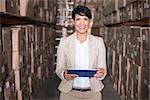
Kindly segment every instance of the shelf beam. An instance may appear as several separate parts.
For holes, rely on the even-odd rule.
[[[110,27],[113,26],[123,26],[121,25],[126,26],[140,26],[149,27],[150,25],[150,18],[142,18],[144,19],[133,21],[129,21],[115,24],[106,24],[104,25]]]
[[[3,26],[20,25],[32,24],[37,25],[47,25],[54,26],[55,24],[54,23],[50,23],[42,21],[38,21],[28,17],[17,16],[2,12],[0,12],[0,24]]]

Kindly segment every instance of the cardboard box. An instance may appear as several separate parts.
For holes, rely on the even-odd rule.
[[[24,62],[23,61],[23,55],[20,54],[20,52],[12,52],[12,69],[14,70],[18,70],[23,67]]]
[[[147,18],[150,17],[149,10],[150,12],[150,0],[149,1],[147,0],[147,1],[143,3],[143,18]]]
[[[4,79],[8,73],[6,70],[7,69],[7,65],[1,65],[0,70],[0,82],[4,80]]]
[[[8,51],[11,51],[12,47],[12,42],[11,35],[12,37],[12,32],[10,27],[3,27],[2,30],[2,44],[3,42],[2,46],[3,45],[2,49],[3,47],[3,52],[5,52],[7,54]]]
[[[121,61],[122,64],[121,69],[122,67],[121,72],[122,76],[121,77],[121,81],[126,82],[127,80],[127,58],[126,57],[122,57],[122,63]]]
[[[121,8],[126,6],[126,0],[118,0],[118,8]]]
[[[149,40],[150,42],[149,36],[150,38],[150,28],[141,28],[141,32],[142,36],[141,35],[142,42],[142,46],[141,51],[142,55],[141,60],[141,65],[146,68],[149,68],[149,58],[150,60],[149,54],[150,56],[149,51],[150,44]]]
[[[117,11],[113,11],[112,14],[112,23],[115,24],[118,22],[118,15]]]
[[[33,10],[34,6],[34,3],[35,5],[34,0],[20,0],[20,15],[22,16],[26,16],[32,18],[34,18],[34,8]],[[42,0],[40,0],[40,1],[41,1]]]
[[[18,90],[17,92],[18,100],[30,100],[30,94],[28,85],[26,85],[22,90]]]
[[[133,5],[131,4],[127,5],[126,6],[126,12],[127,18],[126,16],[126,21],[131,21],[133,18],[132,19],[133,15]]]
[[[17,93],[16,95],[15,84],[14,75],[11,71],[11,74],[10,72],[5,82],[4,92],[4,96],[5,100],[11,100],[9,99],[16,100],[17,98]]]
[[[8,51],[6,55],[5,56],[7,68],[7,71],[10,72],[12,71],[12,51]]]
[[[25,50],[25,38],[26,40],[25,35],[25,28],[20,26],[15,26],[17,27],[13,27],[12,30],[12,51],[16,51],[19,52],[17,51],[24,52]]]
[[[142,0],[142,1],[133,2],[132,4],[133,6],[133,20],[140,20],[144,18],[149,17],[149,13],[148,13],[150,8],[148,2]]]
[[[119,17],[120,21],[119,22],[121,23],[126,21],[127,20],[126,7],[121,7],[123,8],[119,8]],[[120,0],[120,1],[121,1],[122,0]]]
[[[130,68],[129,81],[129,86],[128,84],[129,87],[127,91],[129,94],[128,95],[133,99],[140,100],[138,99],[139,97],[139,88],[137,88],[141,85],[139,85],[140,77],[138,75],[138,67],[140,66],[135,65],[135,62],[130,61]]]
[[[149,92],[150,86],[149,88],[150,83],[149,82],[149,78],[150,76],[149,75],[150,69],[142,67],[141,68],[141,85],[140,89],[141,89],[140,95],[140,99],[147,100],[149,99],[149,95],[150,91]]]
[[[30,73],[26,72],[27,69],[23,68],[19,69],[21,70],[16,70],[14,71],[15,75],[15,86],[16,90],[22,90],[28,83],[27,84],[28,78],[28,77]]]
[[[0,12],[6,12],[13,15],[19,15],[19,9],[18,8],[19,4],[17,3],[20,3],[16,0],[0,0]]]

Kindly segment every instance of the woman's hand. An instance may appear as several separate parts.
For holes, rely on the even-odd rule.
[[[71,80],[77,77],[79,76],[76,74],[68,74],[67,71],[67,69],[64,73],[64,78],[67,80]]]
[[[103,68],[98,68],[96,74],[94,75],[96,78],[100,78],[104,76],[103,75],[105,74],[105,69]]]

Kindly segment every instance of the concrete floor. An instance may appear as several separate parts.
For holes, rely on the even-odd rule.
[[[41,86],[40,92],[39,90],[38,92],[33,94],[32,99],[33,100],[59,100],[59,92],[57,88],[60,81],[59,78],[55,77],[54,78],[52,74],[51,77],[48,78],[44,84],[42,88]],[[103,100],[120,100],[120,97],[118,96],[116,91],[114,90],[113,85],[108,77],[108,75],[103,82],[105,86],[105,87],[103,91],[102,90]]]

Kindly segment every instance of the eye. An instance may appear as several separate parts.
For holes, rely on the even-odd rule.
[[[84,20],[88,20],[88,18],[84,18]]]
[[[77,18],[76,21],[77,19],[77,21],[81,19]]]

